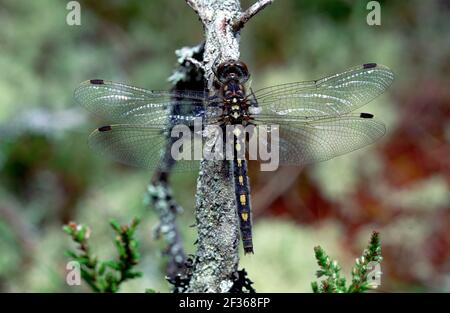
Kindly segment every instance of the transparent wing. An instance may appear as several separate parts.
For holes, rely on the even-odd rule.
[[[180,123],[189,124],[193,118],[204,114],[204,106],[207,96],[205,92],[189,91],[178,92],[158,91],[152,91],[109,81],[97,79],[83,82],[74,92],[74,97],[77,102],[93,113],[113,123],[143,125],[166,125],[168,121],[175,123]]]
[[[385,127],[383,123],[373,119],[373,115],[366,113],[362,113],[359,115],[350,115],[338,117],[330,117],[318,118],[314,120],[293,117],[274,120],[273,117],[268,118],[266,125],[272,124],[272,130],[269,134],[266,145],[271,145],[275,148],[279,147],[279,159],[281,165],[303,165],[328,160],[361,148],[366,146],[374,142],[383,136],[385,132]],[[276,136],[275,130],[278,130],[279,136]],[[260,120],[264,120],[264,115]]]
[[[389,87],[393,80],[394,76],[391,70],[385,66],[370,63],[348,69],[347,71],[317,80],[308,82],[304,82],[290,83],[266,88],[259,90],[254,93],[261,113],[268,114],[309,117],[324,116],[334,116],[347,114],[367,103],[382,93]]]
[[[173,156],[170,153],[171,149],[165,149],[168,142],[167,135],[158,127],[148,125],[144,126],[124,125],[113,125],[109,126],[104,126],[97,129],[89,135],[89,143],[90,147],[105,156],[121,163],[133,166],[150,169],[155,169],[160,165],[163,158],[169,158]],[[177,161],[180,153],[174,153],[172,161],[167,159],[165,163],[172,162],[177,163],[173,170],[178,171],[183,171],[198,170],[198,161],[192,160],[183,160]],[[189,142],[184,144],[183,148],[188,149],[193,149]]]

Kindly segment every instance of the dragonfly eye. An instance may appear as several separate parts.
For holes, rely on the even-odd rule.
[[[230,60],[222,63],[218,67],[216,73],[217,78],[221,83],[225,83],[231,80],[235,80],[241,83],[245,82],[249,79],[249,75],[247,67],[243,62],[239,61]]]
[[[243,83],[247,81],[248,81],[249,77],[250,77],[248,69],[246,65],[246,64],[241,61],[239,61],[235,63],[235,64],[236,69],[240,72],[240,82]]]
[[[220,82],[225,83],[227,80],[227,72],[226,70],[228,66],[228,62],[223,62],[225,63],[222,63],[218,66],[215,75],[216,73],[216,76]]]

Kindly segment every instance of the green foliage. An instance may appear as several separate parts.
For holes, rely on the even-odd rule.
[[[79,262],[80,265],[81,275],[84,280],[91,288],[94,292],[117,292],[120,286],[124,281],[142,276],[141,272],[134,271],[134,266],[138,264],[140,256],[137,249],[139,243],[134,239],[134,235],[137,225],[139,224],[139,220],[135,218],[130,225],[120,225],[117,221],[113,220],[109,223],[116,233],[114,241],[117,250],[119,254],[118,260],[112,260],[100,261],[93,255],[88,242],[91,232],[89,228],[84,225],[71,222],[63,227],[64,232],[71,236],[72,240],[78,244],[77,251],[67,251],[66,255],[70,257],[75,261]]]
[[[378,287],[374,285],[371,285],[368,277],[369,271],[374,263],[380,264],[382,260],[381,253],[381,243],[378,232],[373,232],[368,247],[363,251],[363,255],[359,258],[358,257],[352,270],[352,281],[349,287],[346,287],[346,279],[340,276],[341,268],[336,260],[332,260],[320,246],[314,248],[316,260],[320,268],[316,274],[317,278],[326,277],[319,283],[315,281],[310,284],[314,293],[360,293]]]
[[[368,277],[370,266],[369,262],[381,263],[382,259],[381,252],[381,243],[380,238],[378,232],[373,232],[370,240],[368,248],[364,250],[363,255],[357,259],[355,265],[352,270],[352,283],[348,289],[348,292],[363,292],[372,288],[368,282]]]

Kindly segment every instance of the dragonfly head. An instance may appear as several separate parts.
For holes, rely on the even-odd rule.
[[[250,76],[246,65],[242,61],[230,60],[220,64],[217,68],[215,73],[217,78],[221,83],[225,84],[231,81],[236,81],[241,84],[247,82]]]

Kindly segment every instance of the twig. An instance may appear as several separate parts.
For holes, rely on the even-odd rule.
[[[159,178],[152,181],[147,188],[147,192],[149,200],[148,204],[153,206],[159,217],[159,224],[155,227],[154,232],[155,238],[163,237],[167,246],[164,250],[164,254],[169,258],[166,266],[166,276],[173,277],[179,274],[183,271],[185,259],[185,254],[182,242],[176,222],[176,215],[181,212],[182,208],[177,204],[173,198],[171,190],[166,179]]]
[[[204,67],[202,63],[194,58],[190,57],[185,59],[187,60],[186,61],[190,62],[200,70],[204,70]]]
[[[274,0],[259,0],[250,7],[244,12],[241,15],[234,23],[233,26],[233,32],[237,32],[244,27],[247,22],[255,15],[260,11],[264,9],[267,6],[273,3]]]
[[[200,18],[202,20],[203,20],[203,16],[202,11],[199,6],[199,4],[197,0],[185,0],[186,2],[194,11]]]

